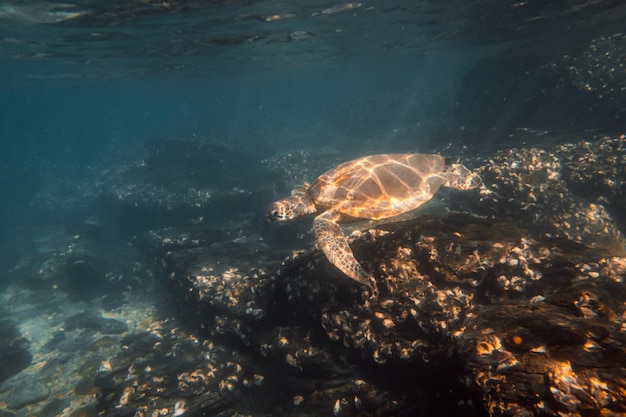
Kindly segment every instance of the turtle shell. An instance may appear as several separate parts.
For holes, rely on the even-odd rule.
[[[395,216],[417,208],[431,199],[445,181],[441,176],[445,166],[445,158],[439,155],[423,154],[380,154],[365,157],[343,163],[321,175],[310,187],[309,194],[319,211],[334,210],[346,216],[362,219],[380,219]]]

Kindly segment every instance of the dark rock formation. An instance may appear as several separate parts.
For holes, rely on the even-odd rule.
[[[623,195],[626,189],[626,174],[624,170],[626,151],[622,138],[614,139],[603,139],[596,142],[581,142],[575,145],[559,145],[551,149],[513,149],[496,154],[480,171],[484,182],[479,201],[474,210],[479,214],[495,219],[508,218],[529,229],[533,236],[541,238],[561,237],[571,241],[592,246],[619,247],[624,248],[623,225],[624,202]]]
[[[42,238],[42,249],[22,259],[7,275],[7,282],[13,283],[23,288],[38,289],[46,288],[50,291],[63,291],[78,299],[90,300],[108,294],[119,295],[124,292],[135,289],[145,290],[151,287],[153,279],[152,271],[139,251],[130,244],[122,244],[88,234],[71,234],[69,230],[57,230]],[[36,301],[40,303],[51,303],[52,299]],[[32,296],[38,296],[39,292],[35,292]]]
[[[105,318],[93,312],[87,311],[85,312],[79,313],[68,318],[65,322],[65,330],[69,331],[77,329],[90,329],[105,334],[117,334],[122,333],[128,330],[128,326],[126,324],[114,319]]]
[[[320,158],[318,163],[305,152],[293,152],[280,156],[261,160],[258,154],[239,149],[232,149],[218,142],[169,139],[138,144],[92,168],[78,181],[74,176],[50,178],[33,198],[32,209],[33,223],[67,222],[76,234],[85,234],[90,225],[99,225],[111,235],[127,238],[145,231],[167,227],[179,227],[210,228],[216,231],[228,229],[251,230],[251,223],[256,228],[265,219],[258,215],[276,194],[288,191],[284,182],[267,180],[280,178],[291,179],[298,168],[298,177],[306,174],[305,163],[313,170],[323,163],[334,164],[326,158]]]
[[[0,384],[8,378],[18,373],[29,365],[32,359],[32,355],[28,352],[29,341],[21,335],[18,329],[16,329],[14,323],[7,320],[0,320]]]
[[[577,32],[568,30],[568,37],[555,36],[553,32],[545,38],[535,38],[527,43],[497,51],[481,60],[464,76],[455,101],[457,105],[452,118],[459,126],[480,131],[493,130],[492,134],[484,134],[474,142],[483,145],[487,142],[499,143],[516,128],[522,126],[551,131],[568,129],[577,130],[602,128],[620,132],[626,113],[623,97],[626,90],[626,70],[622,64],[626,58],[626,37],[616,21],[613,27],[586,20],[585,25],[591,26]],[[476,117],[476,108],[480,108],[480,117]]]
[[[261,411],[279,413],[292,408],[305,414],[333,410],[336,415],[395,415],[420,410],[421,416],[463,412],[469,415],[578,415],[626,413],[626,364],[626,306],[624,244],[620,223],[611,214],[624,209],[625,162],[621,139],[608,139],[597,142],[555,147],[550,150],[526,149],[501,152],[479,169],[485,185],[472,196],[442,193],[450,213],[426,214],[403,222],[371,225],[350,235],[355,255],[378,280],[379,299],[369,299],[364,290],[336,271],[317,250],[290,255],[280,264],[285,254],[252,240],[201,247],[162,245],[177,240],[151,234],[151,245],[160,253],[182,315],[214,342],[237,346],[255,358],[254,366],[271,370],[277,381],[296,375],[287,391],[294,401],[287,406],[278,398]],[[323,381],[331,381],[332,391],[319,391]],[[473,215],[453,211],[462,207],[471,208]]]
[[[190,410],[193,416],[201,410],[205,415],[231,415],[218,413],[231,408],[232,404],[241,400],[241,394],[238,388],[244,379],[243,368],[236,361],[234,353],[220,347],[215,347],[209,342],[199,340],[192,335],[165,323],[155,323],[154,327],[145,333],[128,336],[121,342],[127,352],[119,355],[113,361],[103,361],[99,369],[96,384],[100,390],[100,406],[109,416],[124,416],[138,412],[147,415],[156,410],[179,415],[186,410]]]
[[[23,407],[46,399],[49,395],[50,391],[46,384],[36,380],[32,380],[12,388],[14,392],[7,403],[8,409],[18,409]]]

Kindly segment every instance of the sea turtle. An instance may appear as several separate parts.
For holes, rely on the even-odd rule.
[[[434,154],[380,154],[368,156],[343,163],[323,174],[310,185],[305,183],[292,191],[291,196],[273,203],[268,212],[268,219],[278,221],[288,221],[308,214],[319,213],[313,222],[313,229],[319,246],[332,264],[349,277],[364,285],[372,285],[373,280],[356,260],[345,236],[342,232],[339,223],[368,219],[377,220],[392,217],[415,209],[431,199],[441,186],[450,187],[462,190],[475,189],[481,182],[480,177],[461,164],[447,164],[444,157]]]

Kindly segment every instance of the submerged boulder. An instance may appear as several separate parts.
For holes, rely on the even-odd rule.
[[[206,341],[202,342],[192,335],[177,327],[175,322],[166,321],[153,322],[151,327],[144,332],[126,336],[121,343],[124,351],[110,360],[105,360],[100,364],[95,381],[99,397],[98,411],[109,416],[146,415],[181,415],[185,413],[193,415],[208,415],[225,416],[232,415],[233,405],[240,401],[242,395],[239,388],[243,380],[243,368],[236,360],[235,353]]]
[[[25,337],[21,335],[15,324],[7,320],[0,320],[0,384],[9,378],[18,373],[28,366],[32,360],[32,355],[28,349],[30,343]],[[1,384],[0,386],[0,392],[2,391]]]
[[[626,149],[623,138],[605,138],[593,143],[584,141],[576,144],[560,145],[550,149],[513,149],[499,153],[492,158],[479,170],[484,182],[478,202],[473,204],[473,212],[495,219],[512,219],[517,224],[528,228],[532,235],[541,238],[561,237],[571,241],[591,246],[626,247],[623,235],[626,201],[623,197],[626,192]]]
[[[623,286],[626,270],[621,218],[616,214],[623,206],[626,161],[619,138],[543,150],[527,149],[500,152],[475,169],[483,175],[483,187],[471,195],[443,191],[430,207],[400,221],[359,224],[349,236],[356,257],[377,280],[379,298],[370,298],[363,288],[337,271],[318,250],[291,251],[266,244],[262,237],[241,236],[222,242],[198,233],[168,229],[147,234],[148,245],[160,261],[173,303],[207,346],[223,346],[231,356],[225,363],[238,363],[244,371],[230,391],[207,407],[211,412],[287,415],[396,415],[400,414],[484,416],[516,415],[618,415],[626,413],[626,291]],[[120,377],[102,380],[104,404],[118,404],[128,386]],[[135,394],[132,408],[158,403],[161,391],[154,385],[150,395]],[[218,382],[201,386],[196,396],[222,391]],[[584,193],[585,189],[607,178],[610,186]],[[185,395],[166,389],[170,402]],[[253,375],[264,375],[264,384],[253,384]],[[160,342],[163,348],[192,342]],[[146,377],[136,387],[162,380]],[[175,369],[181,375],[194,361]],[[265,402],[246,402],[245,398],[266,398]],[[622,155],[603,160],[602,152]],[[443,199],[448,211],[439,209]],[[228,405],[219,407],[225,397]]]
[[[517,415],[521,413],[556,415],[559,411],[621,410],[626,379],[626,356],[620,353],[625,345],[626,292],[621,281],[626,273],[626,259],[561,238],[535,240],[527,230],[509,222],[497,222],[460,213],[389,224],[353,235],[355,254],[376,277],[380,293],[378,300],[365,299],[361,288],[336,271],[319,252],[308,252],[288,258],[277,270],[269,266],[233,269],[225,259],[205,257],[185,273],[182,264],[176,265],[177,272],[170,276],[187,317],[212,336],[239,341],[285,372],[358,380],[361,372],[388,376],[368,383],[380,388],[388,383],[415,400],[437,374],[437,389],[456,387],[452,397],[482,398],[484,408],[492,415]],[[405,399],[400,410],[425,405]],[[400,362],[404,373],[393,373]],[[455,381],[460,378],[465,384],[460,388]]]

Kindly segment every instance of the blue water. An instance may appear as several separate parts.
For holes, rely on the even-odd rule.
[[[32,221],[27,212],[37,194],[53,177],[81,178],[90,167],[127,149],[135,143],[170,139],[207,140],[263,157],[296,150],[343,152],[349,156],[375,152],[429,150],[451,143],[494,149],[516,145],[509,135],[521,129],[552,131],[621,130],[626,116],[623,21],[626,13],[620,1],[590,2],[584,1],[530,2],[402,1],[336,3],[321,0],[299,5],[284,1],[118,2],[94,1],[70,3],[4,2],[0,7],[0,214],[4,247],[12,247],[21,225]],[[1,263],[7,267],[15,263],[15,256],[7,256]]]
[[[496,151],[610,137],[603,154],[626,133],[626,6],[624,0],[362,0],[362,2],[334,2],[330,0],[9,0],[0,2],[0,415],[96,415],[94,410],[75,410],[98,401],[88,384],[100,365],[115,366],[123,334],[95,341],[98,332],[72,334],[65,319],[96,322],[112,315],[130,334],[152,328],[161,317],[177,316],[168,326],[185,327],[178,308],[186,302],[167,288],[162,304],[158,290],[198,272],[213,271],[213,261],[226,276],[233,271],[253,271],[313,245],[310,218],[282,228],[267,224],[264,210],[295,187],[341,162],[376,152],[438,152],[473,168],[497,158]],[[602,190],[574,190],[589,198],[590,210],[554,218],[599,216],[623,207],[622,191],[611,188],[616,182],[585,178],[581,184],[600,184]],[[515,151],[500,160],[515,167],[515,184],[521,180]],[[543,190],[537,183],[528,189],[523,210],[534,205],[527,194]],[[297,312],[273,312],[297,321]]]

